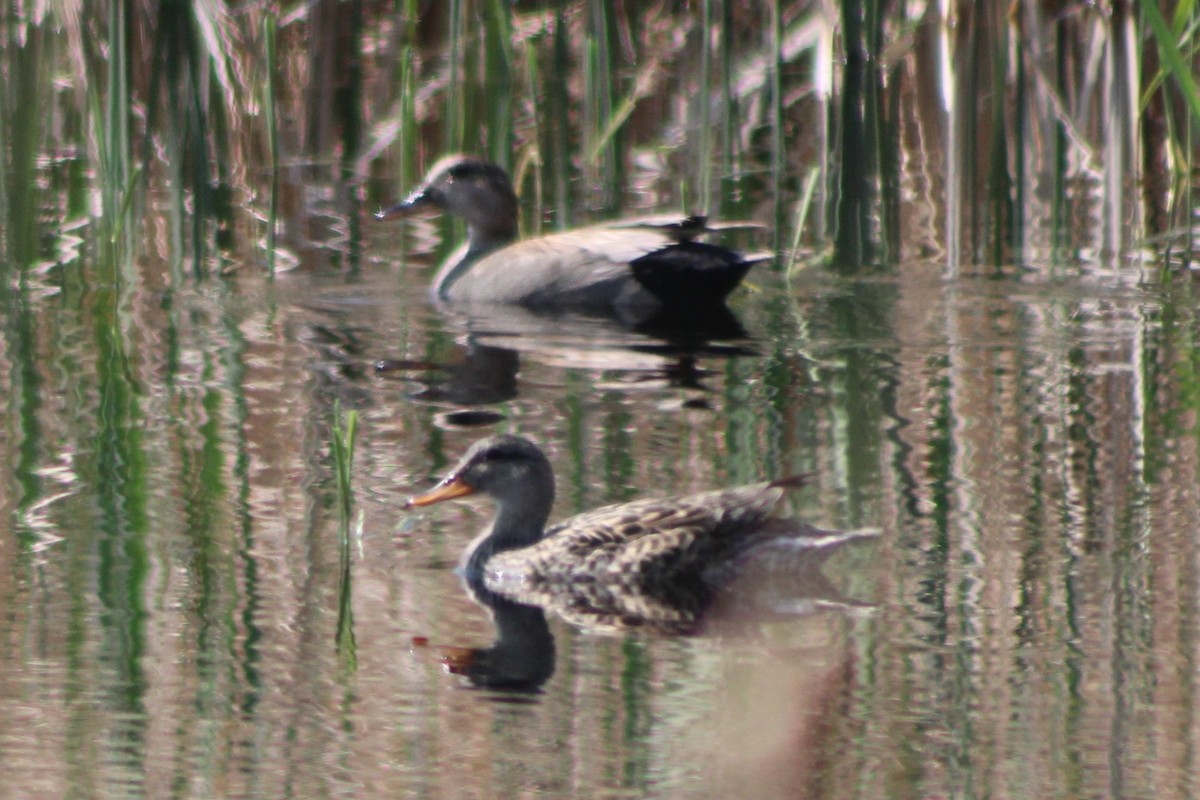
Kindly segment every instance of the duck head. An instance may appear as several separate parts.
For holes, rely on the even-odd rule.
[[[470,251],[477,253],[506,244],[516,238],[518,205],[514,189],[506,171],[496,164],[472,156],[450,155],[436,162],[420,186],[402,202],[377,214],[379,221],[400,218],[422,209],[435,208],[464,219],[467,223]]]
[[[480,492],[492,497],[497,504],[496,519],[486,536],[489,552],[525,546],[541,538],[553,504],[555,491],[552,467],[543,452],[527,438],[511,435],[495,435],[476,442],[444,479],[432,489],[407,501],[405,508],[422,507]]]

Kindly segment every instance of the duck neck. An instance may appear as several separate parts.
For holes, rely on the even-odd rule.
[[[510,222],[499,223],[493,220],[487,224],[468,222],[468,239],[465,245],[455,250],[443,264],[434,279],[433,286],[435,295],[445,299],[452,284],[468,272],[475,262],[510,243],[516,238],[516,224],[515,219]]]
[[[488,558],[497,553],[527,547],[541,541],[554,499],[553,485],[548,490],[532,491],[518,498],[498,499],[495,520],[468,548],[463,565],[468,575],[481,571]]]
[[[488,254],[514,241],[517,234],[517,228],[515,216],[503,219],[468,220],[468,245],[467,258],[476,259]]]

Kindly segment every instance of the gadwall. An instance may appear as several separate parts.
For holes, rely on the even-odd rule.
[[[737,557],[755,546],[789,537],[803,540],[814,552],[849,534],[823,531],[796,521],[773,516],[786,488],[803,484],[804,475],[679,497],[643,499],[584,512],[546,529],[555,494],[553,470],[544,453],[528,439],[512,435],[495,435],[476,442],[438,486],[407,501],[406,507],[420,507],[480,492],[493,497],[497,508],[493,522],[467,549],[460,566],[467,580],[480,580],[491,591],[525,602],[544,602],[558,590],[594,594],[606,587],[629,596],[685,605],[690,596],[700,606],[707,598],[713,577],[720,577]]]
[[[456,305],[508,303],[534,307],[637,308],[720,305],[753,265],[770,257],[766,255],[744,256],[729,249],[695,240],[709,230],[745,226],[741,224],[709,225],[703,216],[622,221],[517,241],[518,202],[509,176],[500,166],[474,157],[454,154],[437,161],[422,184],[401,203],[376,215],[379,220],[394,219],[431,206],[466,219],[469,241],[446,260],[435,277],[432,290],[437,299]]]

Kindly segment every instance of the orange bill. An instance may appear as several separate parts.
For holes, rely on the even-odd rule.
[[[476,490],[460,478],[455,478],[440,484],[428,492],[411,498],[406,502],[405,507],[420,507],[434,504],[444,501],[473,494]]]

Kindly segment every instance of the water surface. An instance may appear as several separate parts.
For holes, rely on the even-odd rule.
[[[1175,125],[1176,83],[1158,77],[1150,38],[1122,5],[883,4],[865,32],[813,4],[462,3],[302,5],[284,15],[270,2],[219,14],[216,4],[163,4],[157,17],[123,3],[40,6],[11,26],[0,59],[0,100],[17,112],[0,122],[3,300],[0,304],[0,519],[0,797],[1194,798],[1196,787],[1200,375],[1186,125]],[[491,514],[486,500],[401,510],[480,436],[519,431],[546,446],[559,478],[555,517],[651,493],[684,493],[804,472],[813,478],[789,497],[789,514],[825,528],[878,530],[810,576],[781,554],[748,569],[690,635],[604,630],[561,612],[485,606],[453,572],[460,554]],[[734,295],[729,313],[668,327],[502,310],[467,318],[432,307],[424,292],[432,267],[462,232],[424,219],[378,227],[368,213],[408,191],[421,168],[449,149],[486,153],[516,169],[526,233],[630,213],[693,210],[765,223],[735,244],[779,254]],[[332,449],[337,414],[358,413],[349,519],[341,520]],[[482,663],[508,687],[478,687]]]
[[[789,288],[741,292],[732,309],[745,334],[713,342],[669,341],[595,320],[502,318],[469,324],[428,305],[419,265],[402,266],[382,252],[357,278],[331,272],[216,280],[165,293],[133,292],[109,327],[87,297],[27,291],[9,300],[3,318],[9,416],[4,505],[14,528],[0,550],[4,608],[0,754],[8,796],[663,796],[1129,796],[1188,797],[1192,790],[1195,450],[1184,344],[1196,325],[1189,309],[1170,293],[1027,277],[837,281],[812,274]],[[651,492],[681,492],[806,471],[814,483],[792,497],[793,514],[829,528],[879,527],[880,541],[840,552],[826,571],[839,603],[783,603],[760,585],[743,586],[698,636],[595,633],[549,614],[554,671],[536,693],[484,691],[444,667],[445,647],[488,647],[495,629],[451,568],[491,510],[484,501],[408,513],[399,506],[489,430],[519,430],[546,445],[560,478],[556,516]],[[359,411],[349,575],[342,574],[330,446],[333,405]],[[349,588],[350,622],[339,629],[339,591]]]

